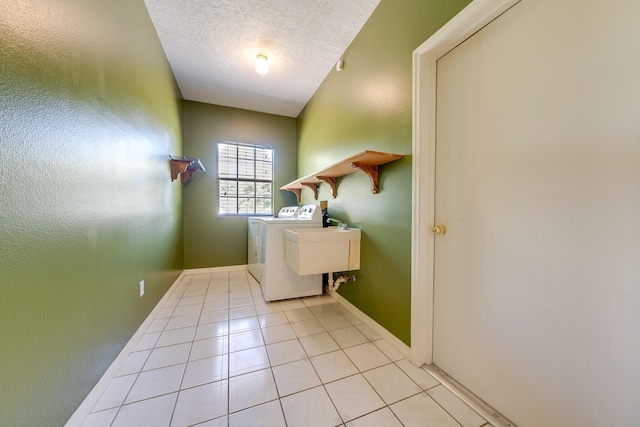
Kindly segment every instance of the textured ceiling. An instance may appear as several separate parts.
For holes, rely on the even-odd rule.
[[[145,0],[145,2],[179,86],[185,99],[287,116],[296,117],[334,66],[381,0]],[[269,58],[270,72],[262,77],[254,70],[255,58],[258,53],[265,53]]]

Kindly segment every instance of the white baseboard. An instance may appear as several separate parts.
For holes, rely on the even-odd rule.
[[[139,340],[149,327],[154,320],[165,303],[171,296],[185,276],[206,273],[224,272],[246,270],[247,265],[207,268],[183,270],[165,294],[133,335],[113,362],[100,379],[69,419],[64,427],[80,427],[84,421],[100,398],[112,380],[116,375]]]
[[[247,270],[247,265],[236,265],[232,266],[214,267],[204,268],[188,269],[184,270],[184,275],[206,274],[219,272],[223,272],[238,271]]]
[[[401,353],[405,358],[410,359],[411,353],[411,348],[375,321],[368,316],[339,294],[336,292],[327,289],[327,293],[335,299],[340,304],[361,320],[366,325],[379,335],[395,349]]]

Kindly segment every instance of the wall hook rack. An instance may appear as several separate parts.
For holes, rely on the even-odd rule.
[[[180,176],[182,185],[185,185],[196,171],[200,170],[206,173],[206,171],[199,158],[186,157],[180,156],[169,156],[171,163],[171,175],[172,181],[176,179]]]

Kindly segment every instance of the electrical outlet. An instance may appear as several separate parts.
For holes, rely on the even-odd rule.
[[[144,280],[143,280],[139,282],[140,290],[140,296],[141,298],[144,294]]]

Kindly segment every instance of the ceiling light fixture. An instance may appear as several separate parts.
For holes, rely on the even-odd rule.
[[[263,54],[258,54],[256,58],[255,68],[256,70],[260,75],[264,75],[268,73],[269,69],[269,65],[267,56]]]

